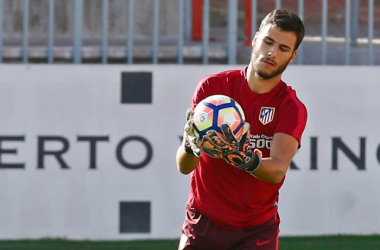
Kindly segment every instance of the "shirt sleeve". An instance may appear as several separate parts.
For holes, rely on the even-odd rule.
[[[191,101],[191,105],[189,106],[193,109],[195,108],[197,104],[207,97],[219,93],[218,90],[218,81],[215,77],[211,76],[206,76],[199,81],[196,88],[195,88]]]
[[[278,115],[280,116],[278,120],[278,124],[277,124],[275,129],[275,133],[284,133],[290,135],[294,137],[298,140],[299,148],[301,147],[301,141],[302,135],[305,129],[307,120],[307,110],[303,103],[298,100],[293,100],[286,103],[280,111]]]

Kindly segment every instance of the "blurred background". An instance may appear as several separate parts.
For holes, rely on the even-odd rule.
[[[380,2],[372,0],[276,0],[270,1],[248,0],[96,0],[0,0],[0,45],[2,49],[0,55],[3,62],[60,63],[185,63],[207,64],[212,63],[248,63],[250,51],[250,42],[261,20],[269,11],[280,6],[294,10],[303,18],[306,29],[306,36],[297,59],[297,64],[364,65],[379,65],[379,38]]]
[[[181,142],[186,110],[197,82],[206,75],[226,70],[244,68],[250,60],[252,39],[263,17],[274,8],[282,7],[292,9],[302,17],[306,28],[306,35],[293,64],[284,72],[283,80],[293,87],[308,109],[309,117],[301,148],[294,158],[280,193],[281,237],[336,235],[380,235],[380,198],[378,179],[380,172],[380,134],[378,128],[380,86],[376,82],[380,77],[380,1],[375,0],[4,0],[0,1],[0,240],[49,239],[116,241],[170,239],[172,246],[160,249],[175,249],[185,215],[185,207],[190,179],[176,170],[175,153]],[[310,249],[380,249],[379,237],[373,237],[370,243],[353,238],[338,239],[336,245],[319,238],[314,243],[306,242],[306,246],[328,242],[323,247]],[[124,241],[120,249],[159,249],[155,242],[151,248],[125,248]],[[304,246],[298,248],[290,244],[288,249],[309,249]]]

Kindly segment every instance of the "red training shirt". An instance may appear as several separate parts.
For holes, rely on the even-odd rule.
[[[188,204],[207,217],[215,224],[225,230],[239,230],[260,225],[267,221],[277,212],[278,192],[283,183],[284,179],[278,184],[272,184],[259,179],[227,163],[222,159],[215,159],[203,153],[197,167],[191,174],[191,184]],[[301,137],[306,125],[307,117],[307,110],[303,103],[298,99],[294,90],[282,81],[270,92],[263,94],[257,94],[251,91],[246,80],[247,67],[242,70],[231,70],[204,77],[197,85],[191,103],[191,108],[195,108],[198,103],[208,96],[219,94],[226,95],[237,101],[243,108],[247,121],[251,126],[250,131],[251,135],[250,140],[252,149],[257,148],[261,150],[264,157],[268,157],[270,152],[270,144],[274,134],[280,132],[296,137],[300,146]]]

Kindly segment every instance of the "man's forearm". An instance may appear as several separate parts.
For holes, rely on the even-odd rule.
[[[200,158],[186,152],[183,146],[182,145],[178,148],[176,156],[177,167],[180,172],[184,174],[188,174],[196,168],[199,162]]]

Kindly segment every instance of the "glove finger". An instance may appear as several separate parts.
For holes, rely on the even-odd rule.
[[[208,130],[207,132],[206,130],[205,136],[209,136],[207,137],[211,138],[217,135],[216,131],[214,130]]]
[[[197,157],[200,157],[201,155],[201,150],[195,145],[191,143],[190,144],[190,145],[194,155]]]
[[[248,172],[252,174],[254,172],[261,166],[262,153],[259,149],[255,149],[251,157],[250,158],[250,162],[249,167],[245,169]]]
[[[195,138],[199,141],[199,135],[196,135],[195,133],[194,124],[192,120],[189,120],[185,125],[184,130],[186,133],[186,134]]]
[[[192,134],[195,132],[193,132],[194,130],[192,118],[193,116],[193,112],[189,107],[186,111],[186,121],[187,121],[185,125],[184,129],[187,134]]]
[[[224,139],[221,135],[221,134],[217,132],[214,130],[210,130],[205,133],[203,141],[204,140],[208,140],[213,142],[215,146],[216,145],[221,146],[229,145],[229,142]]]
[[[190,108],[189,107],[186,111],[186,121],[188,121],[192,119],[193,115],[193,110]]]
[[[251,137],[250,136],[250,124],[246,122],[245,124],[244,122],[242,133],[242,137],[243,139]]]
[[[202,146],[203,152],[204,152],[208,155],[214,158],[220,158],[222,157],[222,153],[226,146],[225,142],[219,137],[217,132],[213,130],[208,130],[210,131],[207,131],[202,140]]]
[[[230,126],[227,124],[222,124],[219,126],[223,134],[227,140],[228,142],[232,143],[236,143],[237,141],[232,131],[231,130]]]
[[[249,139],[250,133],[250,124],[246,122],[243,124],[242,131],[237,138],[235,135],[235,137],[238,142],[242,142],[240,141],[245,139],[244,138],[248,137]]]
[[[210,136],[206,134],[206,135],[203,136],[202,141],[202,145],[205,145],[206,142],[207,144],[210,148],[213,147],[218,147],[222,146],[222,142],[218,140],[217,136]]]
[[[246,134],[245,133],[249,132],[250,128],[250,124],[247,122],[245,122],[243,126],[243,129],[242,134]]]
[[[197,147],[201,146],[200,145],[199,141],[200,143],[199,137],[198,137],[194,134],[188,134],[188,138],[189,142],[190,143],[196,146]]]
[[[187,121],[184,127],[184,131],[188,134],[190,133],[188,133],[189,131],[192,127],[192,122],[191,121]]]
[[[255,149],[254,152],[254,154],[258,154],[257,155],[261,160],[262,156],[262,151],[258,149]]]
[[[244,169],[244,166],[245,168],[247,158],[245,154],[244,153],[239,151],[234,150],[227,153],[224,158],[226,162],[240,169]]]
[[[208,141],[207,141],[202,144],[202,146],[203,152],[210,156],[214,158],[221,158],[222,153],[220,149],[213,147],[213,145]]]

